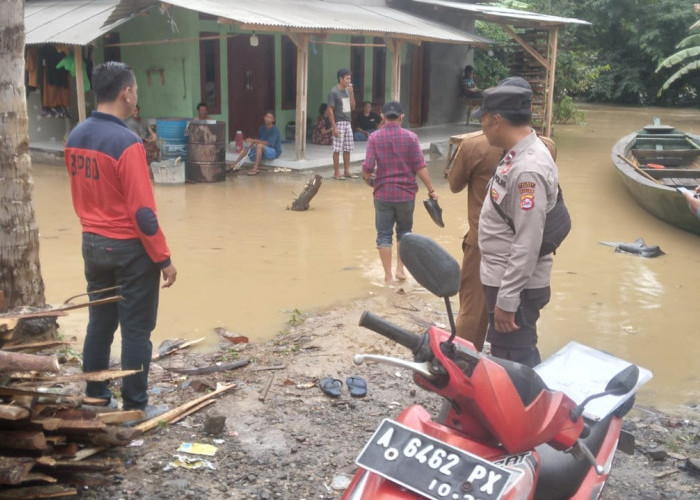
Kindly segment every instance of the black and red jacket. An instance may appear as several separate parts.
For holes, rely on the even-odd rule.
[[[154,197],[149,175],[144,146],[140,138],[129,129],[122,120],[111,114],[93,111],[91,117],[80,123],[69,135],[64,153],[65,163],[70,176],[73,204],[84,231],[115,239],[140,239],[151,259],[162,269],[170,264],[170,252],[164,235],[158,223]]]

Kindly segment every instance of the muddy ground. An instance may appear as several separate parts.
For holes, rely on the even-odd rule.
[[[101,455],[120,457],[125,463],[125,472],[106,479],[105,484],[81,488],[80,498],[111,499],[338,499],[355,470],[354,460],[383,417],[395,418],[408,404],[420,403],[435,415],[440,402],[438,397],[415,386],[408,370],[382,365],[353,365],[352,355],[357,352],[390,354],[408,358],[407,351],[356,325],[363,310],[370,309],[415,332],[423,331],[427,320],[445,326],[448,321],[440,300],[406,284],[405,289],[387,288],[366,298],[317,314],[290,312],[289,326],[272,341],[261,344],[232,344],[224,341],[214,351],[173,355],[151,366],[152,403],[167,403],[171,408],[198,397],[218,382],[235,383],[238,387],[210,406],[176,424],[164,426],[145,435],[141,445],[117,448]],[[678,408],[672,415],[649,408],[635,408],[625,421],[625,428],[637,437],[634,456],[617,453],[610,480],[602,497],[612,499],[694,499],[700,497],[700,475],[693,465],[700,465],[700,406]],[[205,457],[215,469],[166,469],[183,442],[214,444],[218,449],[213,457]],[[344,380],[351,375],[363,376],[369,383],[366,398],[351,398],[344,383],[342,397],[333,400],[312,384],[319,378],[332,377]],[[180,367],[194,368],[237,359],[250,359],[247,367],[213,375],[183,377],[169,370]],[[223,430],[212,435],[204,430],[208,419],[215,416],[226,417]]]

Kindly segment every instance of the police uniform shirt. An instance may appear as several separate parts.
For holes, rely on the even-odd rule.
[[[552,262],[552,254],[539,257],[546,214],[555,205],[558,187],[558,171],[549,151],[533,131],[507,152],[496,168],[488,189],[487,198],[483,204],[479,221],[479,245],[482,256],[480,270],[481,280],[484,285],[500,288],[496,305],[502,310],[512,312],[516,311],[520,301],[519,297],[521,290],[549,287]],[[504,213],[512,219],[515,229],[515,234],[493,204],[497,203]]]

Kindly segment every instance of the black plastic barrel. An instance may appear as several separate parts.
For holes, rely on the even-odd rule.
[[[225,134],[226,130],[225,122],[210,120],[191,120],[188,129],[188,159],[186,173],[186,180],[192,182],[220,182],[225,180],[225,171],[226,139]]]

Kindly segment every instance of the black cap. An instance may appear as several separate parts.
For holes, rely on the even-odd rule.
[[[389,101],[384,104],[382,113],[387,117],[398,117],[404,113],[400,102],[396,101]]]
[[[531,112],[532,91],[526,88],[510,85],[505,85],[487,89],[483,91],[483,105],[471,115],[478,119],[488,112],[520,113]]]
[[[508,86],[514,86],[526,89],[532,91],[531,86],[528,81],[521,77],[516,76],[510,77],[502,80],[498,83],[497,87]]]

